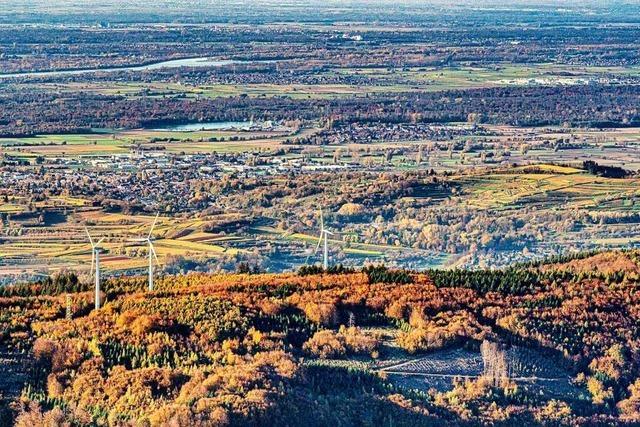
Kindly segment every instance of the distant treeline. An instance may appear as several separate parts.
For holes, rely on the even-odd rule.
[[[583,162],[583,169],[587,170],[591,174],[609,178],[624,178],[630,175],[630,172],[620,167],[614,166],[610,166],[600,165],[594,161],[588,160]]]
[[[323,120],[334,125],[356,122],[397,123],[443,123],[467,121],[522,126],[540,126],[563,125],[595,127],[624,127],[640,125],[640,85],[591,85],[564,87],[512,87],[389,95],[385,95],[340,99],[292,99],[281,97],[265,98],[237,97],[209,99],[160,98],[142,97],[138,99],[82,93],[64,93],[64,104],[57,93],[39,93],[7,92],[0,96],[0,136],[74,132],[89,128],[128,128],[153,127],[159,123],[180,123],[206,121],[244,120],[252,116],[258,120]]]
[[[19,297],[44,295],[53,296],[60,295],[64,293],[75,293],[88,291],[91,287],[86,283],[81,283],[77,275],[73,272],[62,272],[62,273],[47,277],[34,283],[27,283],[4,286],[0,286],[0,297],[8,297],[21,296]]]

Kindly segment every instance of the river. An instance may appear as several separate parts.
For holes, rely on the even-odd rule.
[[[198,58],[189,58],[165,61],[158,62],[145,65],[135,66],[116,67],[106,68],[95,68],[64,70],[42,71],[11,73],[0,74],[0,79],[16,78],[23,77],[44,77],[70,75],[76,75],[100,72],[105,73],[123,71],[141,71],[185,67],[216,67],[233,64],[247,63],[247,61],[225,60],[220,60],[204,57]]]

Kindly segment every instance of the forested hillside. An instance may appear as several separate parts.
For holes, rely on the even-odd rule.
[[[56,425],[297,425],[304,419],[304,425],[445,425],[507,423],[576,425],[594,422],[639,421],[640,386],[638,253],[626,252],[563,259],[556,263],[515,267],[501,272],[438,271],[415,273],[372,267],[359,271],[336,269],[325,273],[308,269],[297,274],[257,274],[168,276],[158,280],[156,292],[146,292],[144,278],[111,279],[105,286],[105,307],[93,312],[92,293],[71,274],[34,284],[2,288],[0,327],[1,347],[22,359],[24,389],[12,397],[7,376],[0,381],[5,400],[3,421],[23,426]],[[483,353],[484,372],[452,379],[446,387],[431,386],[428,374],[422,386],[408,385],[403,375],[388,373],[417,360],[426,363],[445,349]],[[535,350],[540,368],[513,365],[503,370],[494,360],[504,360],[512,348]],[[566,373],[571,392],[560,393],[555,386],[537,389],[536,377],[548,376],[551,369]],[[514,372],[531,368],[526,381]],[[494,359],[484,357],[491,348]]]

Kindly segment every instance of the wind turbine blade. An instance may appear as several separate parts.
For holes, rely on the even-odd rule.
[[[153,231],[159,216],[159,212],[158,212],[151,226],[150,233],[149,231],[148,239],[150,239],[152,235]]]
[[[106,237],[102,237],[96,244],[95,246],[98,246],[105,238]]]
[[[324,227],[323,216],[322,209],[320,209],[320,222],[321,228],[320,233],[317,244],[313,252],[313,255],[317,254],[318,251],[322,242],[324,235],[323,233],[325,232]],[[308,265],[309,259],[311,256],[311,254],[309,254],[306,259],[305,264],[306,265]]]
[[[321,244],[323,236],[321,232],[320,238],[319,236],[318,242],[314,251],[314,254],[317,253],[318,250]]]
[[[91,276],[93,279],[94,271],[95,256],[95,252],[92,248],[91,254],[92,252],[91,268],[90,266],[91,272]]]
[[[85,227],[85,231],[88,237],[92,247],[94,247],[95,246],[92,238],[86,226]]]
[[[320,242],[322,238],[321,236],[318,243],[318,246],[317,244],[316,248],[313,253],[309,253],[306,258],[305,263],[305,265],[307,265],[309,264],[309,260],[311,256],[316,254],[319,247]]]
[[[149,242],[149,246],[152,253],[155,259],[157,265],[160,265],[160,262],[158,258],[154,247],[150,240]]]

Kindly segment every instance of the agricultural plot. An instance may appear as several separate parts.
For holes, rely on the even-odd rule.
[[[105,274],[118,274],[139,271],[147,265],[147,251],[145,245],[127,242],[128,240],[145,236],[154,217],[150,215],[125,215],[84,208],[69,216],[62,222],[48,226],[26,227],[21,236],[5,237],[0,248],[0,275],[15,275],[17,271],[29,274],[46,274],[65,269],[88,273],[90,266],[91,252],[84,229],[85,224],[94,238],[103,238],[101,261]],[[214,233],[202,231],[204,225],[212,221],[229,221],[229,216],[222,215],[206,219],[178,219],[161,216],[154,230],[156,251],[162,268],[168,260],[178,257],[209,259],[245,256],[268,245],[281,245],[287,252],[275,255],[272,262],[277,263],[280,258],[292,257],[282,265],[290,269],[292,259],[302,264],[307,256],[313,255],[308,248],[315,245],[317,237],[301,235],[297,236],[284,236],[274,230],[256,229],[254,233],[239,235]],[[345,245],[343,241],[331,241],[332,253],[339,249],[347,256],[356,259],[377,259],[391,248],[377,247],[373,249],[374,245]],[[292,239],[306,244],[300,247],[296,244],[286,249],[286,242]]]
[[[489,67],[481,67],[469,65],[463,65],[446,67],[406,67],[402,70],[383,68],[340,68],[332,71],[338,74],[347,75],[361,75],[366,76],[376,82],[370,90],[375,91],[383,87],[385,92],[421,90],[419,91],[438,91],[454,89],[466,89],[507,86],[556,85],[582,85],[591,82],[613,81],[640,75],[640,67],[617,67],[575,66],[559,64],[550,64],[521,65],[509,63],[504,63]]]
[[[102,248],[101,262],[107,274],[136,271],[148,265],[146,246],[128,240],[147,235],[154,216],[150,215],[125,215],[85,209],[67,217],[64,222],[46,227],[28,227],[23,235],[14,237],[5,237],[0,248],[0,276],[21,271],[28,273],[50,273],[64,269],[89,272],[91,257],[90,247],[84,230],[85,224],[93,238],[105,238]],[[201,224],[199,220],[187,221],[177,221],[171,218],[160,217],[154,232],[156,249],[160,262],[164,265],[168,256],[214,257],[222,255],[229,256],[236,255],[241,251],[227,246],[234,239],[221,239],[215,235],[197,232]],[[192,241],[188,240],[192,232],[195,236]],[[162,237],[175,235],[182,237],[176,238]]]
[[[629,179],[625,180],[596,177],[582,173],[573,173],[560,175],[536,174],[522,174],[492,175],[468,178],[464,177],[459,181],[468,188],[470,197],[467,201],[472,206],[484,209],[494,208],[507,209],[522,208],[529,205],[539,208],[549,208],[565,204],[571,208],[599,208],[601,202],[605,202],[610,198],[626,200],[637,195],[640,182],[636,179]]]
[[[171,98],[176,97],[193,100],[206,98],[212,99],[244,96],[254,98],[285,97],[296,100],[325,100],[386,94],[503,87],[514,86],[562,86],[615,83],[640,76],[640,68],[633,66],[624,67],[586,66],[546,63],[529,65],[505,63],[498,63],[491,66],[480,66],[463,62],[455,65],[420,67],[408,66],[401,69],[373,66],[364,68],[355,66],[348,67],[336,66],[306,70],[307,75],[318,82],[311,84],[300,82],[260,83],[256,82],[237,83],[221,82],[214,84],[192,82],[150,81],[142,79],[134,82],[110,81],[64,81],[53,83],[37,83],[37,89],[72,94],[80,92],[93,95],[118,96],[131,100]],[[14,90],[31,91],[35,83],[21,82],[12,84]],[[280,67],[290,67],[287,60],[279,61]],[[349,82],[361,79],[367,79],[361,84]],[[298,61],[292,65],[297,66],[304,62]]]
[[[326,145],[283,143],[288,139],[311,140],[327,130],[318,122],[292,135],[284,131],[192,130],[104,130],[95,134],[61,135],[0,139],[4,154],[31,162],[11,168],[8,178],[21,174],[38,181],[42,169],[48,180],[87,175],[100,184],[104,196],[117,188],[112,204],[123,204],[113,212],[96,206],[96,195],[54,193],[45,198],[30,197],[28,191],[0,198],[0,213],[5,221],[0,258],[2,273],[31,272],[39,274],[69,268],[89,269],[90,255],[83,230],[85,223],[96,234],[105,235],[105,271],[135,271],[145,266],[145,248],[126,244],[125,239],[145,234],[151,216],[123,214],[122,207],[135,202],[148,213],[156,209],[158,197],[179,187],[182,193],[171,201],[185,204],[162,218],[156,229],[161,264],[183,258],[228,268],[239,260],[257,263],[270,271],[295,269],[306,262],[319,263],[323,253],[314,251],[317,241],[317,208],[324,205],[337,234],[328,241],[333,262],[354,265],[379,262],[416,269],[478,265],[505,265],[525,250],[540,257],[564,251],[639,245],[637,215],[640,210],[639,178],[614,179],[591,175],[581,168],[584,160],[621,165],[633,171],[640,167],[633,154],[639,149],[640,131],[634,128],[611,130],[484,126],[480,135],[467,135],[472,125],[461,123],[435,127],[434,131],[454,134],[451,140],[387,140]],[[406,177],[423,176],[408,192],[387,193],[386,186],[393,182],[374,178],[387,174]],[[352,199],[369,200],[358,218],[337,215],[341,205]],[[330,173],[343,180],[341,186],[324,194],[314,179]],[[186,205],[190,198],[203,207],[227,206],[210,215],[200,215]],[[135,196],[126,202],[118,200],[132,191],[130,185],[139,181]],[[282,195],[299,185],[307,190],[293,197]],[[160,195],[146,191],[146,186],[162,184]],[[247,178],[252,183],[247,187],[236,187]],[[572,149],[555,149],[557,144],[568,144]],[[251,197],[251,203],[238,203],[245,197]],[[547,164],[537,159],[555,159]],[[222,209],[235,213],[227,216]]]
[[[87,158],[97,158],[113,156],[125,156],[141,150],[161,150],[167,153],[185,153],[242,152],[248,150],[261,150],[274,148],[290,137],[290,133],[279,131],[254,132],[250,131],[199,131],[185,132],[139,129],[141,130],[112,131],[93,134],[47,135],[19,138],[0,138],[0,148],[6,155],[33,160],[37,156],[68,159]],[[312,134],[315,130],[309,129],[303,134]]]

